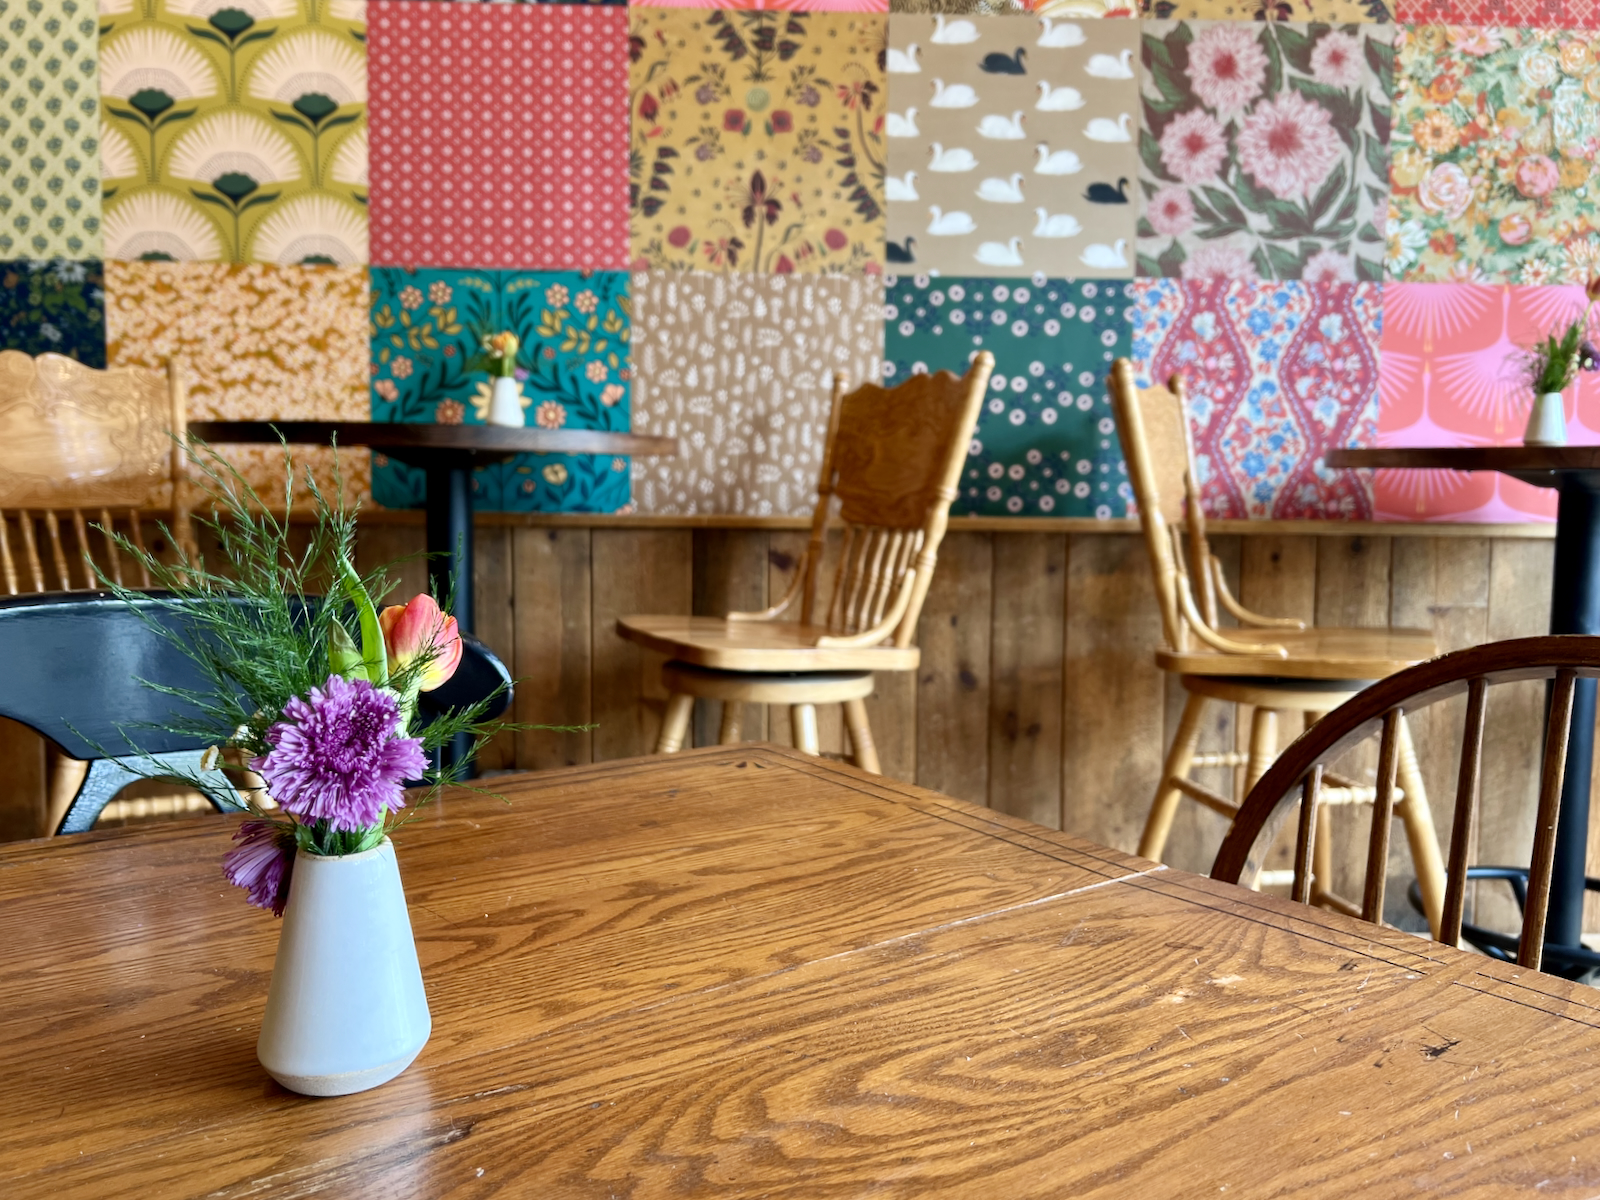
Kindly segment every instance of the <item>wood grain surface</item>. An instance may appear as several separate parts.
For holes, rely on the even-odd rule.
[[[317,1101],[281,1091],[256,1065],[253,1050],[278,930],[219,879],[229,822],[217,817],[0,848],[0,909],[9,951],[0,961],[0,1193],[9,1198],[111,1196],[961,1197],[1394,1196],[1592,1196],[1600,1186],[1600,1105],[1595,1104],[1600,997],[1588,989],[1162,867],[946,797],[770,747],[749,746],[500,780],[510,805],[457,792],[403,834],[399,852],[435,1024],[432,1040],[404,1076],[368,1094]]]

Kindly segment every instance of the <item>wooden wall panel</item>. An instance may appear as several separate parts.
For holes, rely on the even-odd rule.
[[[992,617],[993,543],[991,535],[956,533],[946,537],[922,613],[918,635],[923,658],[917,675],[916,783],[934,790],[983,805],[988,801],[989,712]]]
[[[882,679],[870,707],[884,766],[892,774],[1130,850],[1136,844],[1182,698],[1180,688],[1153,667],[1160,626],[1142,543],[1128,532],[962,531],[948,536],[922,618],[920,671]],[[478,630],[520,677],[514,719],[533,724],[598,725],[592,732],[523,731],[485,763],[542,769],[649,752],[662,712],[657,659],[616,638],[615,617],[637,611],[716,612],[763,605],[786,590],[805,544],[803,530],[535,527],[485,523],[479,529]],[[1431,628],[1444,649],[1545,631],[1553,545],[1549,540],[1451,535],[1316,536],[1273,530],[1216,537],[1212,545],[1242,601],[1261,612],[1330,622]],[[1496,694],[1486,755],[1485,804],[1477,862],[1519,861],[1527,856],[1544,701],[1538,686]],[[1447,837],[1460,732],[1459,701],[1418,717],[1415,731],[1436,823]],[[370,521],[357,542],[359,567],[400,558],[398,600],[426,586],[420,526]],[[0,836],[22,836],[37,831],[41,784],[28,781],[39,742],[4,747],[15,779],[0,801]],[[1187,801],[1181,806],[1166,858],[1177,866],[1206,871],[1222,834],[1221,820]],[[1202,747],[1236,745],[1250,717],[1219,704],[1209,711]],[[1337,858],[1348,878],[1366,845],[1366,813],[1358,812],[1338,840]],[[818,712],[824,751],[843,756],[849,747],[836,706]],[[1510,920],[1509,902],[1485,889],[1477,914],[1492,923]],[[1397,835],[1392,894],[1401,897],[1411,864]],[[788,713],[768,713],[765,736],[790,741]],[[697,721],[696,740],[715,739],[717,713]],[[747,736],[760,736],[763,716],[752,707],[746,714]]]
[[[1061,760],[1062,827],[1114,846],[1135,847],[1159,776],[1164,749],[1165,682],[1152,657],[1162,634],[1148,560],[1141,539],[1126,535],[1073,535],[1071,542],[1065,602],[1066,621]]]
[[[989,730],[989,806],[1057,829],[1061,825],[1062,697],[1067,538],[1063,535],[1018,533],[994,535]]]
[[[476,531],[474,557],[475,613],[474,634],[515,673],[516,651],[515,587],[512,528],[500,527]],[[515,769],[517,762],[516,733],[507,730],[490,741],[480,752],[477,766],[483,771]]]
[[[1542,756],[1545,688],[1541,683],[1508,684],[1490,690],[1482,785],[1485,802],[1480,822],[1479,861],[1486,865],[1529,862],[1539,769]],[[1485,631],[1489,641],[1548,633],[1553,561],[1552,547],[1522,540],[1492,543],[1489,576],[1489,603]],[[1516,929],[1519,915],[1504,885],[1476,886],[1475,911],[1480,922],[1499,928]]]
[[[685,530],[597,529],[591,531],[592,691],[592,750],[596,761],[649,753],[654,747],[663,716],[666,696],[660,680],[661,655],[642,649],[616,635],[616,618],[632,614],[688,614],[692,607],[692,534]]]
[[[514,530],[512,544],[514,594],[517,625],[513,674],[518,679],[513,718],[520,724],[552,726],[585,726],[592,720],[593,657],[591,531],[584,529],[527,529]],[[526,769],[546,769],[588,763],[592,757],[592,734],[588,729],[522,730],[517,735],[517,764]]]
[[[731,611],[759,611],[768,607],[768,533],[760,530],[704,529],[693,533],[692,611],[695,615],[722,616]],[[716,745],[720,733],[721,702],[697,700],[692,732],[694,746]],[[745,740],[764,740],[767,735],[766,705],[742,704],[742,735]]]

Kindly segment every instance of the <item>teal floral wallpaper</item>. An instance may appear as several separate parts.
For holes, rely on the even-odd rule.
[[[100,128],[96,7],[92,0],[0,0],[0,257],[97,259],[102,256],[99,140]]]
[[[961,493],[951,508],[953,514],[1112,517],[1126,515],[1129,489],[1104,382],[1112,359],[1130,353],[1130,284],[1052,279],[1010,280],[918,276],[886,278],[886,382],[893,384],[913,374],[944,369],[960,374],[978,350],[989,349],[997,360],[988,395],[968,457]]]
[[[371,396],[372,420],[479,424],[485,419],[490,391],[488,376],[466,368],[484,334],[510,329],[522,340],[517,372],[529,426],[627,431],[630,427],[631,371],[631,308],[625,272],[541,272],[376,268],[371,271]],[[483,511],[613,512],[630,508],[630,464],[626,457],[547,455],[523,455],[510,462],[479,469],[474,480],[475,504]],[[381,504],[391,507],[420,507],[425,495],[424,473],[375,454],[373,462],[373,496]]]
[[[13,349],[36,355],[49,352],[63,354],[95,368],[106,367],[105,295],[102,262],[58,259],[8,262],[0,262],[0,349]]]

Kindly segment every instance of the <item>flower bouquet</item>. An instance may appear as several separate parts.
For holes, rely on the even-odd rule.
[[[491,389],[486,423],[521,428],[525,423],[520,386],[516,376],[516,359],[521,345],[517,335],[509,330],[483,334],[480,339],[480,350],[468,364],[468,371],[484,370],[490,375]]]
[[[431,1024],[390,834],[461,771],[432,765],[430,753],[466,732],[482,742],[506,726],[482,720],[499,692],[452,711],[430,704],[431,720],[419,711],[419,697],[449,681],[465,651],[457,624],[429,594],[380,609],[392,586],[383,570],[363,576],[354,567],[355,513],[328,500],[307,473],[315,507],[309,529],[292,525],[294,465],[285,450],[284,514],[271,514],[246,482],[212,452],[190,445],[190,459],[207,479],[213,512],[195,512],[195,523],[217,550],[218,569],[202,559],[166,561],[118,536],[120,549],[142,563],[161,592],[153,611],[148,596],[101,578],[198,667],[202,688],[159,688],[177,703],[163,729],[211,746],[188,782],[211,795],[228,792],[213,771],[254,772],[237,792],[250,810],[223,861],[224,873],[255,905],[285,918],[257,1053],[268,1072],[291,1089],[311,1094],[341,1094],[378,1085],[405,1069],[426,1042]],[[417,782],[429,787],[408,797],[406,787]]]
[[[1600,275],[1587,284],[1588,302],[1581,315],[1557,333],[1548,333],[1520,355],[1521,365],[1535,398],[1523,439],[1525,446],[1563,445],[1567,442],[1562,394],[1581,371],[1593,371],[1600,367],[1596,349],[1589,338],[1588,327],[1593,308],[1600,297]]]

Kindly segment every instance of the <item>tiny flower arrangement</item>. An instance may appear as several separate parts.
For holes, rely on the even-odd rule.
[[[516,362],[521,344],[516,334],[509,330],[482,334],[479,340],[479,350],[468,365],[470,371],[484,371],[494,378],[510,378],[516,375]]]
[[[1589,321],[1596,302],[1600,300],[1600,275],[1587,283],[1588,302],[1582,314],[1560,331],[1547,334],[1520,354],[1521,364],[1533,392],[1537,396],[1560,393],[1570,385],[1580,371],[1594,371],[1600,368],[1600,356],[1589,337]]]
[[[408,783],[432,786],[411,804],[411,813],[460,775],[460,767],[432,766],[430,753],[465,732],[476,737],[475,749],[508,724],[480,721],[495,696],[420,722],[417,698],[453,677],[464,649],[457,623],[429,594],[380,609],[377,604],[392,588],[384,569],[363,576],[354,568],[355,518],[340,499],[333,503],[306,472],[315,509],[304,550],[292,523],[294,466],[286,448],[283,516],[270,513],[250,485],[210,450],[191,444],[190,456],[214,505],[210,514],[196,510],[194,522],[220,553],[216,569],[202,558],[166,561],[114,534],[121,550],[143,564],[176,622],[151,620],[153,627],[196,665],[208,687],[195,690],[161,688],[191,715],[170,719],[162,728],[211,745],[190,784],[215,793],[215,779],[200,776],[229,768],[256,772],[263,786],[240,786],[250,810],[222,864],[227,879],[247,892],[248,903],[283,916],[296,855],[346,856],[374,849],[401,823]],[[151,594],[132,591],[102,576],[102,584],[125,600],[147,602]]]

